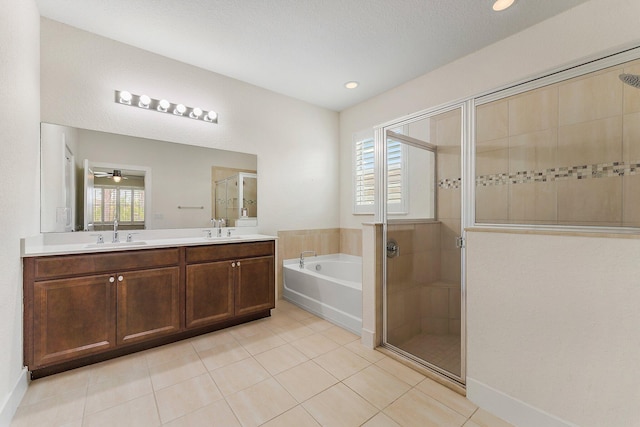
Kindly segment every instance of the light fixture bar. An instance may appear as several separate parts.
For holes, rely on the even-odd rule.
[[[133,94],[127,91],[123,91],[115,90],[115,103],[158,112],[200,121],[217,124],[218,122],[218,114],[214,111],[203,112],[203,110],[197,107],[191,107],[178,103],[172,103],[164,99],[155,99],[143,94],[139,95]]]

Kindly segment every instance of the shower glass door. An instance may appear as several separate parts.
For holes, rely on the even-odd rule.
[[[457,108],[436,114],[428,115],[400,126],[387,128],[385,132],[386,167],[385,176],[386,184],[385,241],[387,250],[384,295],[384,346],[460,383],[464,383],[463,335],[461,313],[461,166],[462,108]]]

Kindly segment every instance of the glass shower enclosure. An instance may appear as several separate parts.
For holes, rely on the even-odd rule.
[[[464,357],[462,257],[461,188],[462,106],[445,111],[421,117],[384,129],[385,160],[384,178],[385,197],[384,222],[386,253],[383,314],[383,345],[389,349],[459,383],[464,384]]]

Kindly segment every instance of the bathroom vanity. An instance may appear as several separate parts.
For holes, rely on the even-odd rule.
[[[35,378],[134,352],[268,316],[275,305],[275,237],[252,235],[220,240],[197,237],[148,240],[137,245],[80,244],[43,246],[23,252],[24,279],[24,362]]]

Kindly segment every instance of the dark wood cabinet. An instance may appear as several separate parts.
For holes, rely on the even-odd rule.
[[[266,241],[208,245],[159,249],[143,249],[104,253],[31,257],[24,258],[24,360],[34,378],[118,356],[267,316],[275,305],[275,241]]]
[[[180,330],[179,267],[168,267],[141,271],[131,271],[119,274],[117,278],[117,345],[139,342],[178,332]]]
[[[62,362],[114,348],[116,344],[116,326],[114,314],[116,307],[116,286],[110,279],[116,280],[112,275],[99,275],[87,277],[39,281],[33,285],[33,361],[35,366],[39,366]]]
[[[187,263],[186,284],[186,328],[198,327],[218,322],[236,316],[241,316],[272,309],[275,305],[275,267],[273,242],[262,242],[258,243],[232,244],[221,246],[211,246],[187,248],[186,259]]]

